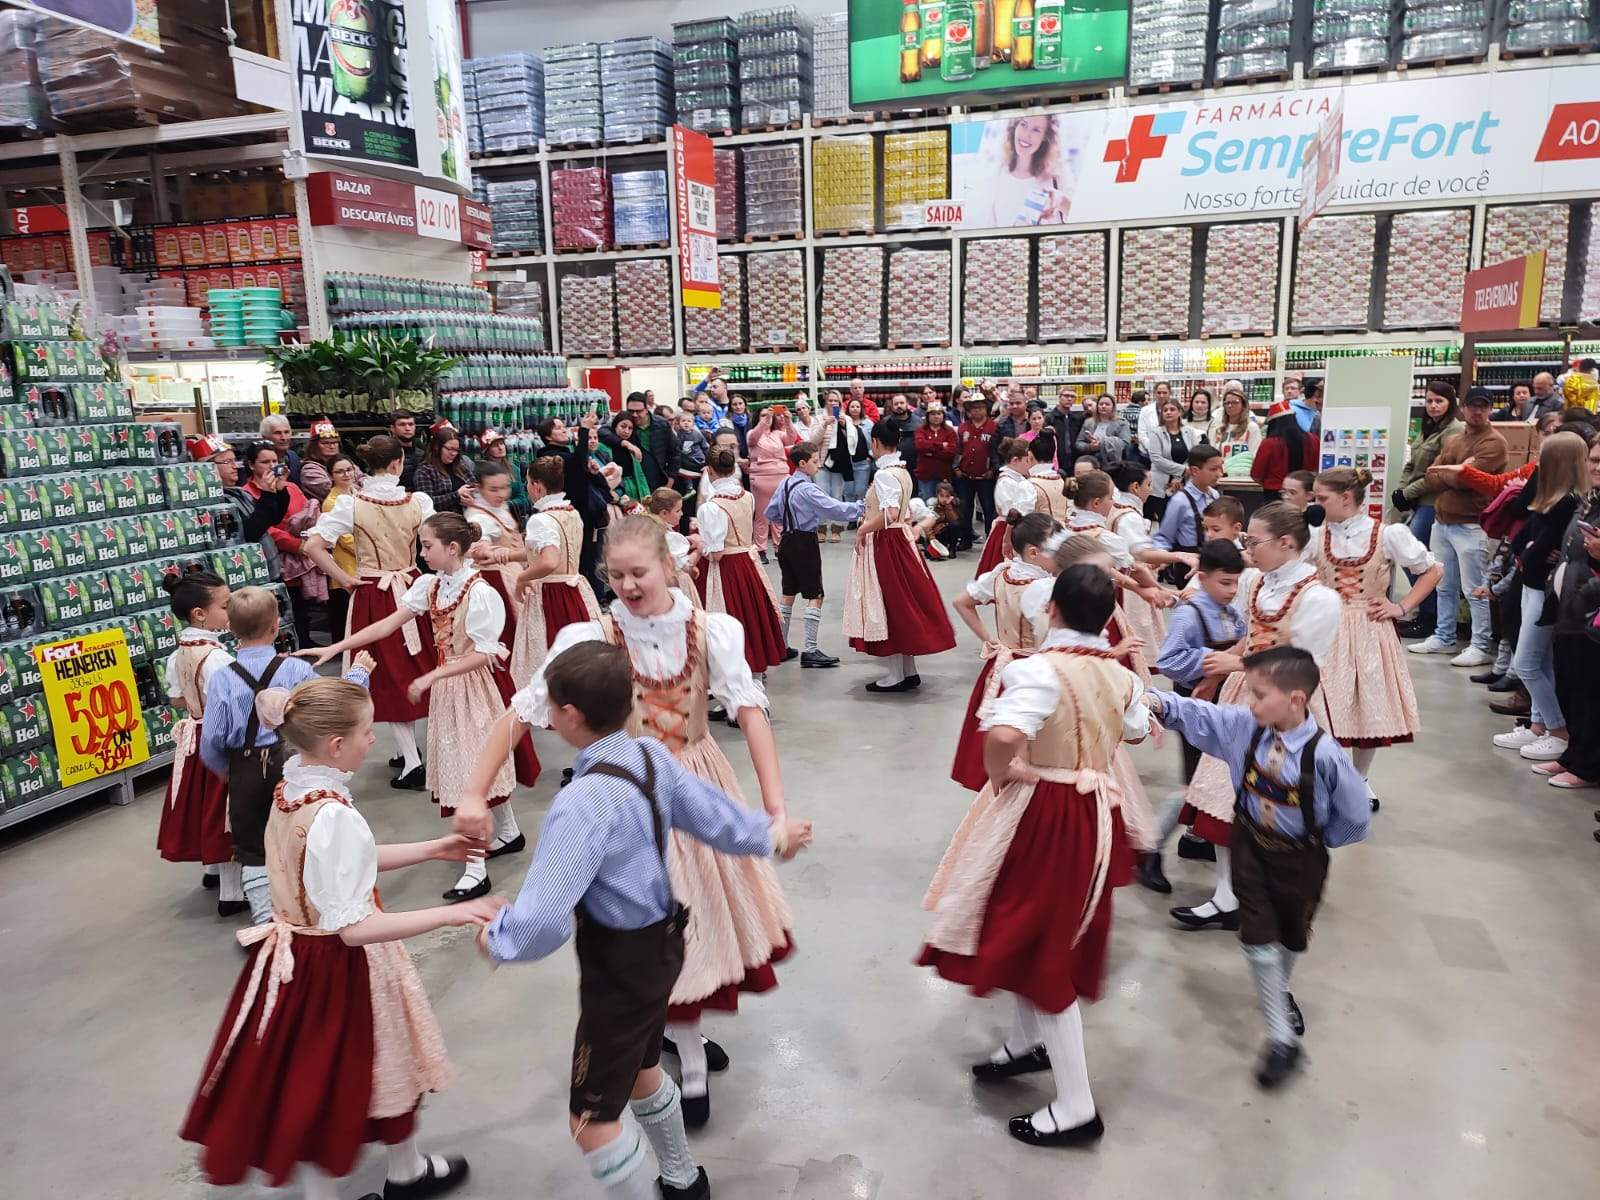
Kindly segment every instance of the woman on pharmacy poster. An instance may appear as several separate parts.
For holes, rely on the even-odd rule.
[[[969,179],[973,185],[963,225],[988,228],[1058,224],[1067,220],[1075,181],[1064,161],[1059,117],[1039,115],[987,123],[984,136],[985,168],[980,179]],[[992,166],[990,151],[991,143],[997,143]]]

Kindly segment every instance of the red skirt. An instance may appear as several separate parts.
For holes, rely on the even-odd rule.
[[[784,946],[776,950],[766,962],[748,969],[742,980],[725,986],[699,1000],[686,1004],[669,1006],[667,1020],[673,1023],[692,1023],[698,1021],[703,1011],[737,1012],[739,993],[760,994],[775,989],[778,983],[774,967],[789,957],[795,949],[791,936]]]
[[[970,987],[979,997],[999,988],[1024,997],[1043,1011],[1057,1014],[1080,998],[1093,1001],[1100,994],[1112,922],[1112,888],[1131,883],[1135,859],[1119,811],[1113,813],[1108,880],[1082,941],[1072,946],[1091,890],[1097,840],[1095,799],[1063,783],[1039,782],[1020,821],[997,876],[986,907],[975,956],[954,955],[925,944],[917,964],[934,968],[942,978]]]
[[[286,1186],[298,1164],[308,1163],[336,1178],[350,1174],[367,1142],[398,1144],[413,1134],[416,1112],[394,1118],[370,1119],[374,1036],[368,966],[363,948],[346,946],[337,935],[297,937],[294,941],[294,977],[280,989],[264,1037],[257,1041],[256,1030],[268,988],[263,980],[248,1017],[211,1092],[197,1091],[180,1133],[183,1139],[201,1144],[200,1165],[210,1184],[224,1186],[239,1183],[252,1168],[264,1173],[272,1187]],[[240,1008],[256,955],[266,952],[259,944],[250,952],[207,1059],[201,1083],[210,1077]]]
[[[1180,812],[1179,820],[1182,825],[1188,826],[1193,834],[1216,846],[1228,847],[1231,843],[1232,835],[1232,825],[1201,811],[1192,804],[1185,803]]]
[[[974,577],[976,579],[998,566],[1005,560],[1006,541],[1010,533],[1010,527],[1002,520],[993,525],[984,546]]]
[[[418,618],[412,625],[421,642],[421,652],[413,655],[406,647],[402,630],[366,647],[377,661],[370,683],[375,722],[412,722],[428,716],[429,701],[426,693],[415,703],[408,698],[407,690],[410,684],[436,666],[431,627],[426,619]],[[349,611],[349,630],[355,632],[391,616],[398,606],[393,593],[364,580],[352,593]]]
[[[911,539],[896,531],[886,530],[871,535],[873,561],[884,602],[888,631],[887,640],[869,643],[860,638],[850,638],[851,648],[876,657],[899,655],[919,656],[936,654],[954,648],[956,640],[944,603],[925,563],[919,556]]]
[[[531,738],[531,731],[526,731],[513,748],[513,762],[517,783],[524,787],[533,787],[541,774],[542,767]],[[508,709],[517,687],[502,663],[490,672],[502,699]],[[504,802],[508,797],[490,798],[490,808]],[[441,815],[445,815],[441,808]]]
[[[588,608],[578,587],[572,584],[551,581],[544,583],[541,588],[541,600],[545,623],[547,648],[552,646],[558,633],[569,624],[592,621],[594,617]]]
[[[482,577],[500,597],[503,603],[505,613],[500,640],[502,644],[509,648],[515,645],[517,626],[517,612],[518,608],[508,590],[501,572],[498,568],[489,567],[479,571]]]
[[[766,582],[760,576],[761,568],[751,555],[745,553],[727,554],[715,565],[720,572],[723,610],[744,626],[744,653],[751,672],[757,675],[785,661],[787,647],[780,619]],[[710,560],[703,560],[696,572],[696,585],[703,603],[708,603]]]
[[[972,690],[961,729],[951,775],[952,780],[974,792],[980,791],[988,781],[984,760],[984,735],[979,729],[978,710],[995,662],[991,659],[985,662]]]
[[[197,753],[192,753],[184,764],[178,792],[174,795],[170,777],[159,823],[157,847],[162,859],[171,862],[227,863],[233,859],[232,841],[227,829],[228,781],[213,774]],[[197,722],[196,744],[200,734]]]

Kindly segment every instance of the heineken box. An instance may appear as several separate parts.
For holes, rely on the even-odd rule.
[[[95,537],[96,529],[94,525],[79,523],[46,530],[55,543],[55,555],[58,573],[77,573],[118,561],[122,558],[120,550],[114,550],[114,556],[109,558],[103,557],[102,547]]]
[[[28,403],[20,402],[6,391],[9,386],[9,376],[0,369],[0,431],[34,428],[39,422],[38,414],[34,406]]]
[[[86,572],[75,575],[68,575],[39,581],[36,585],[46,625],[53,629],[85,622],[112,615],[114,611],[113,595],[105,572]]]
[[[67,568],[61,556],[62,548],[54,532],[46,527],[27,531],[18,537],[24,557],[24,568],[19,578],[27,578],[36,582],[40,579],[80,568]],[[0,561],[0,583],[4,581],[7,562]],[[5,558],[4,552],[0,550],[0,560]]]
[[[86,341],[64,341],[51,343],[34,343],[34,345],[50,345],[54,368],[54,380],[64,382],[92,382],[104,379],[104,365],[94,344]]]
[[[14,644],[21,650],[18,665],[19,672],[16,694],[21,695],[39,693],[42,689],[39,665],[34,656],[33,651],[36,646],[62,639],[66,634],[59,632],[48,632],[24,639]]]
[[[70,318],[68,313],[53,305],[21,300],[12,300],[0,305],[0,338],[7,340],[64,340],[71,337]]]
[[[160,585],[161,572],[157,566],[143,562],[127,562],[107,569],[106,574],[116,612],[126,613],[153,605],[166,595]]]
[[[0,480],[0,530],[12,530],[41,524],[45,520],[44,491],[43,481],[37,477]]]
[[[218,547],[236,545],[242,537],[242,526],[237,511],[233,506],[225,504],[206,507],[200,510],[210,517],[213,545]]]
[[[147,661],[162,662],[176,649],[180,628],[176,617],[169,611],[152,610],[138,615],[146,649]]]
[[[208,509],[182,511],[178,513],[180,529],[184,537],[184,549],[191,551],[209,551],[215,544],[216,528],[213,510]]]
[[[143,714],[149,752],[152,757],[172,750],[177,723],[185,716],[184,711],[170,705],[161,705],[144,709]]]
[[[22,694],[22,660],[27,654],[24,641],[5,644],[0,644],[0,702],[8,701]]]
[[[209,567],[233,589],[245,586],[261,586],[271,582],[271,572],[263,549],[259,543],[246,543],[212,551],[209,557]]]
[[[133,666],[140,666],[149,660],[148,646],[141,617],[137,614],[124,614],[109,622],[108,627],[120,628],[123,632],[129,649],[130,661]]]
[[[129,515],[163,507],[165,503],[159,468],[149,467],[127,467],[101,475],[106,487],[108,514],[113,515]]]
[[[15,379],[18,385],[53,382],[57,377],[56,343],[37,340],[19,340],[11,342],[11,353]]]
[[[42,428],[36,432],[43,451],[46,472],[60,472],[70,470],[77,466],[72,437],[66,427]]]
[[[132,406],[125,389],[119,384],[103,382],[70,385],[73,415],[77,422],[85,424],[98,424],[130,420],[133,415]]]
[[[204,503],[213,503],[223,498],[222,483],[214,465],[209,463],[182,463],[160,467],[168,508],[189,507]]]
[[[35,424],[42,426],[58,426],[72,423],[73,405],[70,388],[74,385],[64,383],[34,382],[26,386],[24,398],[28,406],[35,412],[36,418]]]
[[[20,586],[11,586],[0,590],[0,641],[11,641],[36,634],[43,629],[39,599],[33,584],[25,583]]]
[[[85,516],[85,497],[81,476],[67,475],[45,476],[38,480],[42,495],[43,523],[51,525],[59,525],[77,522]]]
[[[0,467],[8,478],[43,473],[47,470],[47,456],[41,430],[30,429],[26,430],[9,430],[0,432]]]
[[[83,495],[83,513],[85,518],[94,519],[104,518],[111,515],[109,499],[109,480],[103,472],[87,472],[79,477]]]
[[[181,426],[175,423],[142,422],[122,427],[129,431],[130,443],[127,461],[140,465],[160,465],[182,462],[185,458],[184,440]]]
[[[15,386],[12,381],[10,365],[6,355],[0,353],[0,406],[14,406],[19,402]],[[16,427],[12,425],[6,425],[5,428]]]
[[[102,558],[102,565],[108,565],[114,561],[135,561],[151,557],[155,554],[153,537],[148,525],[148,517],[133,515],[108,518],[105,523],[116,541],[116,558]],[[112,554],[112,548],[106,547],[106,554]]]
[[[0,532],[0,586],[15,586],[28,581],[31,573],[31,534],[20,531]]]
[[[185,548],[185,537],[181,527],[185,513],[168,509],[136,518],[123,518],[130,523],[139,522],[145,530],[149,547],[148,553],[129,557],[150,557],[165,558],[178,553]]]
[[[108,425],[101,430],[102,447],[102,466],[115,466],[134,462],[132,446],[134,425]]]
[[[71,458],[71,467],[75,470],[86,470],[100,467],[103,461],[102,438],[99,430],[96,426],[76,425],[63,428],[59,431],[67,436]]]
[[[0,760],[0,793],[7,807],[15,807],[59,791],[59,774],[56,754],[53,747],[41,745]]]
[[[0,753],[11,754],[44,742],[49,738],[51,729],[47,705],[42,696],[28,696],[0,704]]]

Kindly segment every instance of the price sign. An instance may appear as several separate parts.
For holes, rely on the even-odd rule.
[[[929,226],[961,226],[964,221],[964,205],[961,201],[945,200],[923,202],[923,224]]]
[[[461,242],[460,200],[456,195],[417,186],[415,190],[417,219],[416,232],[421,236],[454,242]]]
[[[149,758],[148,739],[124,631],[116,627],[34,648],[50,716],[60,765],[60,784],[64,789],[137,764]]]
[[[65,210],[55,205],[16,207],[8,213],[12,232],[19,235],[67,232],[68,226]]]

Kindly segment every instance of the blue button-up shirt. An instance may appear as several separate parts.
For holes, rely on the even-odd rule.
[[[201,759],[214,774],[227,778],[229,750],[244,749],[244,734],[253,703],[252,692],[232,669],[224,668],[213,673],[207,687],[206,704],[199,751]],[[289,689],[315,676],[315,672],[307,659],[285,657],[267,687]],[[258,680],[278,651],[271,646],[250,646],[239,649],[235,661]],[[259,726],[252,747],[268,747],[278,742],[277,731]],[[368,685],[367,671],[353,668],[343,677],[364,687]]]
[[[1312,405],[1301,397],[1291,401],[1291,409],[1302,432],[1310,433],[1321,413]]]
[[[1263,822],[1259,799],[1242,789],[1247,756],[1258,726],[1249,709],[1237,705],[1221,706],[1163,692],[1159,720],[1197,748],[1227,763],[1242,808],[1257,823]],[[1331,848],[1364,840],[1370,820],[1370,803],[1365,783],[1343,748],[1329,735],[1324,735],[1314,751],[1314,813],[1325,843]],[[1300,726],[1285,732],[1267,731],[1257,748],[1255,762],[1261,773],[1271,779],[1264,767],[1275,739],[1282,739],[1285,749],[1277,782],[1291,788],[1299,785],[1302,750],[1319,728],[1309,716]],[[1305,836],[1305,825],[1299,809],[1276,805],[1270,827],[1285,838],[1299,839]]]
[[[1152,539],[1152,545],[1168,552],[1198,547],[1202,541],[1202,530],[1195,513],[1203,515],[1210,503],[1221,496],[1216,490],[1203,491],[1190,482],[1186,482],[1182,490],[1170,497],[1158,530]],[[1192,498],[1194,502],[1193,509],[1189,502]]]
[[[1239,639],[1245,632],[1243,617],[1233,605],[1220,605],[1202,590],[1197,590],[1189,599],[1173,608],[1168,615],[1168,629],[1156,662],[1156,670],[1176,683],[1192,688],[1203,676],[1204,656],[1211,650],[1207,645],[1207,630],[1217,638]]]
[[[595,741],[576,756],[573,782],[556,794],[539,836],[534,861],[515,903],[501,911],[488,928],[487,941],[491,956],[500,961],[537,960],[554,952],[572,936],[574,909],[581,903],[586,916],[611,929],[640,929],[662,920],[672,911],[670,881],[655,840],[649,802],[639,789],[614,776],[585,774],[596,763],[614,764],[644,781],[646,754],[655,767],[655,800],[667,836],[674,827],[726,854],[758,857],[771,853],[770,819],[764,811],[748,808],[683,769],[659,741],[634,738],[620,731]]]
[[[773,494],[765,511],[766,519],[780,523],[783,528],[801,531],[815,531],[821,522],[844,524],[862,519],[865,505],[859,502],[846,502],[832,498],[803,473],[796,472],[788,477]],[[785,517],[784,509],[787,500],[790,513]]]

